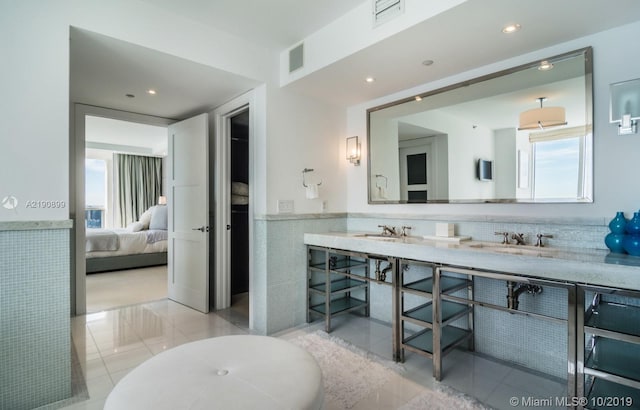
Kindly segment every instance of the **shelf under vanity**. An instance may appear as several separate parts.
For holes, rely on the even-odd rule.
[[[640,374],[633,370],[640,368],[640,339],[640,306],[601,298],[596,306],[584,304],[585,292],[606,282],[633,288],[613,288],[617,295],[622,290],[640,298],[639,262],[626,258],[621,263],[596,252],[581,254],[574,251],[554,250],[543,255],[531,252],[518,254],[495,254],[490,246],[437,245],[428,241],[411,240],[381,241],[351,234],[307,234],[304,238],[310,252],[343,253],[354,256],[357,263],[333,266],[311,263],[314,258],[310,256],[308,266],[309,294],[329,288],[336,294],[352,288],[365,289],[366,298],[359,299],[366,307],[353,308],[368,316],[372,301],[367,283],[382,283],[392,288],[392,318],[393,358],[402,362],[405,349],[432,360],[435,379],[447,378],[442,369],[442,359],[455,348],[475,350],[476,309],[495,311],[509,319],[521,317],[544,329],[546,323],[560,331],[566,343],[566,361],[555,368],[565,368],[568,396],[573,397],[588,396],[591,400],[585,408],[597,408],[605,394],[624,393],[640,405]],[[506,304],[504,299],[492,300],[477,295],[474,289],[477,281],[503,283],[524,293],[540,285],[565,307],[550,312],[532,302],[526,309]],[[385,260],[395,271],[383,282],[372,275],[370,267],[374,260]],[[341,312],[341,297],[333,296],[323,300],[322,306],[338,305],[334,314]],[[415,265],[424,270],[422,275],[406,275],[406,267]],[[325,285],[312,284],[311,276],[324,273]],[[319,304],[310,303],[308,311],[313,312]],[[346,275],[341,279],[331,279],[332,274]]]

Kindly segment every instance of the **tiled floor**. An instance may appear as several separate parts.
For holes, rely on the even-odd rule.
[[[102,409],[106,398],[116,383],[136,366],[160,352],[180,344],[205,338],[233,334],[246,334],[247,330],[234,324],[215,313],[205,315],[168,300],[154,302],[72,318],[72,336],[85,377],[88,395],[79,394],[75,403],[67,405],[64,409]],[[462,351],[455,351],[445,358],[443,365],[444,375],[443,384],[472,395],[488,405],[500,409],[513,409],[509,402],[511,397],[531,397],[543,398],[564,395],[564,386],[560,383]],[[405,357],[406,374],[396,377],[382,388],[357,403],[354,409],[391,409],[399,407],[436,384],[431,376],[431,364],[426,358],[408,352]],[[334,319],[335,330],[331,334],[388,359],[391,358],[391,334],[390,327],[369,319],[347,315]],[[322,322],[314,322],[274,335],[286,339],[293,338],[322,328]]]
[[[92,313],[124,306],[165,299],[168,293],[167,265],[117,271],[88,274],[86,278],[86,304],[87,312]]]

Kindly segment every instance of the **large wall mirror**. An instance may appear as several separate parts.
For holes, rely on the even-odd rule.
[[[548,58],[374,108],[368,109],[368,181],[369,203],[400,203],[585,202],[593,202],[592,67],[592,49],[587,48]]]

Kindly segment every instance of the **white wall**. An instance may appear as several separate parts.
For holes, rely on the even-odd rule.
[[[366,136],[366,109],[393,101],[504,69],[592,45],[594,53],[594,204],[445,204],[367,205],[367,180],[366,169],[349,169],[347,176],[348,212],[407,213],[466,215],[494,215],[568,217],[609,217],[619,210],[630,212],[640,209],[640,178],[636,178],[633,170],[640,147],[640,135],[617,136],[616,126],[608,123],[609,84],[639,77],[640,69],[640,56],[636,53],[626,53],[623,45],[640,36],[640,22],[628,25],[589,36],[479,68],[438,81],[420,86],[348,108],[347,115],[347,129],[349,134]],[[366,150],[364,150],[363,160],[366,161]]]
[[[0,0],[0,35],[13,40],[3,42],[2,51],[4,64],[0,65],[0,77],[12,80],[3,82],[3,97],[0,102],[0,135],[1,141],[0,162],[8,172],[0,172],[0,196],[14,195],[23,203],[27,200],[69,200],[69,26],[76,26],[161,51],[256,78],[269,72],[267,51],[189,21],[172,16],[141,3],[130,0],[118,0],[107,2],[88,2],[76,0],[64,0],[53,2]],[[28,209],[21,207],[14,212],[0,212],[0,220],[25,220],[68,219],[69,208],[53,209]]]
[[[517,175],[516,156],[517,156],[516,143],[516,132],[515,128],[499,129],[494,132],[494,173],[495,193],[497,198],[516,198]]]
[[[3,63],[0,67],[0,76],[4,79],[0,111],[0,163],[5,171],[0,172],[0,199],[13,194],[23,203],[27,200],[69,200],[69,27],[74,26],[272,84],[277,81],[277,53],[192,21],[170,14],[147,3],[134,0],[115,0],[107,2],[88,2],[80,0],[60,0],[53,2],[0,0],[0,34],[12,40],[2,44]],[[258,191],[258,213],[274,213],[276,208],[276,198],[296,200],[296,212],[317,212],[320,208],[319,201],[305,201],[301,183],[301,170],[305,167],[315,168],[317,177],[323,179],[321,198],[327,199],[329,211],[342,211],[347,207],[343,197],[345,161],[339,161],[342,140],[346,137],[344,112],[270,85],[267,91],[261,90],[268,114],[259,113],[257,135],[269,139],[258,142],[269,153],[256,166],[265,183]],[[32,220],[69,219],[69,209],[27,209],[22,207],[14,211],[0,210],[0,220]]]
[[[375,165],[371,169],[371,177],[368,182],[373,187],[379,186],[381,189],[373,189],[371,193],[372,199],[385,200],[398,200],[401,196],[400,171],[398,151],[399,147],[398,140],[398,120],[378,116],[372,113],[371,120],[371,132],[370,139],[373,148],[370,153],[371,157],[371,163]],[[360,135],[359,140],[367,139],[365,135]],[[375,175],[382,175],[387,178],[379,177],[375,177]],[[366,162],[361,160],[361,164],[366,165]]]
[[[405,12],[392,20],[376,27],[373,26],[371,1],[364,1],[357,7],[311,35],[304,39],[304,67],[289,74],[288,69],[288,61],[289,49],[280,53],[280,84],[285,85],[361,50],[427,19],[465,2],[467,0],[441,0],[436,2],[420,0],[405,0]],[[291,48],[298,45],[294,44]]]
[[[343,193],[346,189],[344,175],[349,164],[346,158],[346,138],[344,109],[317,101],[311,98],[293,93],[288,90],[269,86],[267,90],[267,131],[266,208],[255,212],[271,214],[277,213],[277,200],[294,200],[294,213],[320,213],[322,201],[327,201],[327,212],[344,212],[346,208],[346,201]],[[323,183],[319,188],[319,199],[306,199],[305,190],[302,184],[302,172],[303,168],[312,168],[314,172],[307,173],[305,177],[310,183]]]

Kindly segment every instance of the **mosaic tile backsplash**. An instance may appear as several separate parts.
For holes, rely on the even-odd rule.
[[[264,332],[270,334],[286,328],[304,323],[306,302],[306,250],[302,236],[306,232],[380,231],[379,225],[412,226],[411,235],[434,235],[436,222],[450,222],[455,224],[456,235],[469,235],[475,240],[497,242],[501,239],[494,234],[500,231],[524,233],[528,244],[535,243],[537,233],[550,234],[554,237],[544,240],[548,247],[605,249],[604,237],[608,232],[607,222],[611,218],[598,218],[571,220],[486,217],[480,221],[464,218],[456,219],[439,216],[429,219],[414,215],[399,215],[351,214],[332,218],[327,215],[317,219],[312,215],[292,216],[288,219],[260,220],[256,222],[256,249],[263,249],[256,257],[255,289],[264,289],[256,298],[258,308],[254,315]],[[567,329],[565,324],[481,308],[475,310],[475,345],[476,351],[560,378],[566,378]],[[548,287],[539,296],[523,295],[519,309],[566,318],[567,290]],[[372,283],[370,287],[372,304],[370,312],[372,318],[391,323],[391,291],[389,286]],[[499,305],[505,305],[507,290],[504,281],[478,280],[475,285],[475,296]],[[421,268],[414,267],[408,275],[420,274]],[[406,301],[408,305],[420,302],[408,297]]]
[[[22,410],[31,409],[68,398],[71,394],[70,319],[70,274],[69,247],[70,235],[68,229],[44,229],[40,230],[0,230],[0,409]]]

